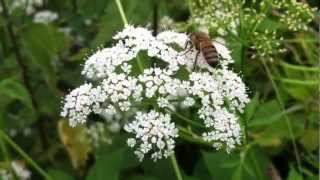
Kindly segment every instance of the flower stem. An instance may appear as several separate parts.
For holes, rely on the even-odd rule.
[[[295,156],[300,173],[301,172],[302,166],[301,167],[301,162],[297,146],[293,132],[292,126],[290,121],[286,113],[285,112],[284,104],[276,84],[275,83],[272,76],[271,72],[269,68],[265,62],[266,61],[262,60],[262,63],[267,73],[267,75],[269,79],[270,80],[276,95],[277,100],[282,112],[284,112],[283,115],[283,116],[285,119],[292,143],[294,151]]]
[[[170,112],[171,113],[172,113],[178,117],[182,120],[190,124],[191,125],[193,125],[200,128],[205,128],[205,126],[197,122],[193,121],[190,119],[182,115],[177,112],[170,109],[171,108],[166,108],[166,110]]]
[[[34,167],[34,169],[38,171],[44,178],[44,179],[49,180],[53,180],[53,178],[42,169],[35,161],[20,148],[7,134],[0,129],[0,137],[10,145],[12,146],[12,148],[16,150],[30,165]]]
[[[120,1],[121,0],[115,0],[119,11],[121,17],[125,27],[126,26],[128,25],[128,22],[124,12],[123,7]]]
[[[121,18],[123,22],[124,26],[128,26],[128,24],[129,26],[128,21],[124,12],[123,7],[120,1],[121,0],[115,0],[115,1],[117,5],[117,7],[119,11]],[[142,73],[144,68],[143,67],[141,61],[139,57],[139,55],[137,55],[137,61],[140,72]]]
[[[182,176],[177,163],[176,158],[174,153],[172,153],[171,157],[170,155],[171,162],[173,166],[177,179],[178,180],[183,180]]]
[[[208,147],[212,147],[212,144],[209,142],[203,140],[202,137],[201,137],[187,129],[182,127],[178,127],[179,131],[179,137],[183,139],[184,140],[194,143],[201,145],[208,146]]]

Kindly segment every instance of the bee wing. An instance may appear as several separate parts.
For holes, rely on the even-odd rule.
[[[230,51],[224,44],[217,41],[213,41],[213,45],[214,45],[219,55],[224,59],[228,60],[232,60],[232,58],[230,54]]]

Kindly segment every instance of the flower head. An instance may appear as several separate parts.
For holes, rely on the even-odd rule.
[[[170,114],[164,114],[159,112],[174,112],[182,108],[192,107],[196,109],[198,116],[197,120],[201,120],[207,129],[204,133],[203,138],[213,144],[215,148],[220,148],[219,144],[224,145],[228,151],[240,143],[241,132],[239,126],[236,113],[241,112],[249,101],[245,86],[240,77],[228,67],[233,61],[229,51],[223,44],[216,42],[215,45],[219,54],[219,65],[215,67],[210,67],[200,55],[197,65],[199,71],[194,71],[194,59],[197,52],[194,48],[186,53],[183,49],[188,38],[187,34],[170,31],[165,31],[154,37],[148,29],[139,27],[127,26],[124,30],[116,34],[113,38],[118,42],[112,47],[101,49],[89,57],[84,66],[82,73],[88,80],[94,82],[95,86],[89,83],[79,87],[66,96],[65,104],[61,115],[69,118],[71,125],[85,122],[85,117],[91,113],[104,114],[115,114],[129,118],[135,115],[135,119],[124,126],[126,131],[136,136],[128,140],[128,146],[137,147],[135,154],[141,159],[151,152],[151,158],[155,160],[168,156],[173,150],[175,142],[174,138],[178,135],[174,123],[170,121]],[[149,62],[139,62],[138,54],[142,51],[150,58],[144,60]],[[134,70],[134,64],[143,64],[142,69]],[[150,111],[150,106],[155,109]],[[222,140],[216,137],[224,137]]]
[[[135,115],[135,120],[129,123],[124,126],[124,130],[134,135],[134,138],[128,138],[127,144],[131,147],[137,146],[135,153],[139,158],[140,162],[146,154],[151,154],[151,158],[156,161],[156,160],[160,159],[164,156],[165,157],[169,156],[173,152],[175,144],[174,138],[178,137],[178,130],[172,122],[169,114],[163,114],[153,110],[148,113],[137,112],[136,117]]]

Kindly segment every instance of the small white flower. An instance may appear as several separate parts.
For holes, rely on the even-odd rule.
[[[155,161],[164,157],[170,156],[174,149],[174,140],[178,135],[178,130],[172,122],[169,114],[163,114],[152,110],[148,113],[138,112],[137,113],[134,120],[124,126],[125,131],[133,134],[135,139],[131,138],[127,141],[129,147],[133,147],[137,146],[135,152],[139,159],[142,160],[146,154],[151,153],[151,158]]]
[[[128,146],[132,148],[133,147],[136,145],[136,140],[133,138],[128,138],[127,141]]]
[[[19,161],[12,161],[11,164],[12,168],[17,176],[19,177],[19,179],[23,180],[27,180],[31,178],[31,172],[27,169],[26,168],[24,163]]]
[[[241,129],[239,124],[235,115],[229,112],[224,108],[223,109],[219,109],[209,113],[212,117],[210,124],[208,123],[211,128],[212,126],[212,131],[204,133],[203,132],[203,137],[205,141],[212,142],[214,142],[213,146],[219,150],[222,144],[226,144],[226,148],[227,152],[228,152],[233,149],[242,142],[240,142],[241,134]]]
[[[83,123],[86,121],[86,117],[92,112],[92,109],[90,108],[93,103],[93,102],[90,96],[91,95],[92,85],[90,84],[85,84],[75,89],[72,92],[66,96],[64,106],[61,113],[61,116],[65,117],[69,117],[69,121],[70,125],[74,127],[75,125],[79,123]]]
[[[105,143],[109,144],[113,143],[112,142],[111,138],[107,136],[106,128],[104,124],[105,123],[100,122],[96,122],[92,124],[87,128],[89,129],[86,129],[86,134],[87,132],[90,141],[92,145],[96,148],[97,148],[101,145]]]
[[[58,14],[50,11],[48,10],[42,10],[44,11],[37,12],[34,16],[34,17],[33,21],[37,23],[42,23],[47,24],[54,21],[54,20],[58,19]]]
[[[192,107],[197,110],[198,116],[208,129],[204,133],[203,138],[211,142],[214,147],[227,147],[228,152],[241,142],[236,140],[234,136],[227,137],[230,139],[219,139],[215,137],[225,137],[227,133],[233,133],[234,129],[238,125],[236,113],[241,112],[249,101],[245,86],[239,75],[227,68],[233,61],[229,50],[221,44],[216,44],[221,66],[212,68],[206,63],[197,63],[202,71],[192,71],[196,52],[194,48],[186,54],[182,49],[188,38],[187,34],[165,31],[154,37],[149,30],[140,27],[126,26],[124,30],[118,33],[113,38],[118,41],[113,47],[101,49],[88,57],[82,72],[88,79],[95,82],[95,87],[91,84],[86,84],[74,90],[65,98],[65,103],[61,115],[69,118],[70,124],[74,125],[85,122],[85,118],[91,113],[108,115],[113,119],[117,114],[117,119],[122,119],[125,112],[127,117],[131,117],[135,111],[145,110],[146,105],[157,107],[157,111],[164,112],[168,110],[175,111],[177,106]],[[155,160],[170,155],[174,147],[176,134],[174,124],[170,123],[170,116],[152,110],[148,113],[136,113],[136,119],[125,126],[126,131],[135,134],[135,144],[131,139],[127,144],[137,147],[135,153],[141,161],[147,153],[152,152],[151,157]],[[153,66],[142,69],[140,73],[132,72],[131,67],[140,51],[146,51],[149,57],[154,57],[162,63],[153,62]],[[217,123],[227,124],[229,123],[236,124],[220,132]],[[184,78],[179,77],[179,70],[187,72]],[[172,135],[166,139],[162,139],[168,133]],[[205,62],[202,56],[199,61]],[[217,116],[223,113],[225,116]],[[166,127],[162,126],[167,123]]]
[[[195,104],[195,100],[194,99],[190,97],[186,97],[184,101],[182,103],[183,107],[190,107],[194,105]]]
[[[159,97],[161,98],[158,98],[157,102],[159,107],[164,108],[171,106],[170,105],[169,101],[165,98],[163,97]]]

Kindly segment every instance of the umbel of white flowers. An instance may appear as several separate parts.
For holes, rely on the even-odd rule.
[[[135,148],[135,153],[141,161],[148,154],[154,160],[169,156],[173,152],[175,145],[175,140],[178,136],[178,125],[171,120],[171,113],[176,111],[177,107],[186,109],[191,107],[197,110],[197,120],[204,124],[205,130],[202,135],[203,139],[211,143],[217,149],[224,147],[228,152],[241,143],[241,128],[236,114],[243,112],[244,107],[249,101],[245,85],[239,76],[228,67],[233,61],[226,46],[213,42],[220,56],[220,65],[214,69],[204,62],[203,57],[199,57],[198,70],[193,72],[193,65],[195,58],[196,50],[185,53],[183,49],[188,38],[186,34],[169,31],[165,31],[154,37],[149,30],[139,27],[127,26],[113,37],[116,43],[113,47],[101,49],[90,56],[85,63],[82,73],[90,82],[84,84],[70,92],[65,98],[61,115],[68,118],[71,126],[75,126],[80,123],[85,123],[87,117],[90,113],[103,114],[123,114],[127,112],[134,112],[135,116],[125,124],[124,130],[133,135],[127,142],[130,147]],[[155,63],[138,71],[137,64],[152,64],[138,61],[138,55],[141,51],[146,52],[149,59],[143,61],[154,61],[154,59],[162,63]],[[178,74],[182,71],[188,72],[185,78],[181,78]],[[155,108],[150,110],[150,106]]]

